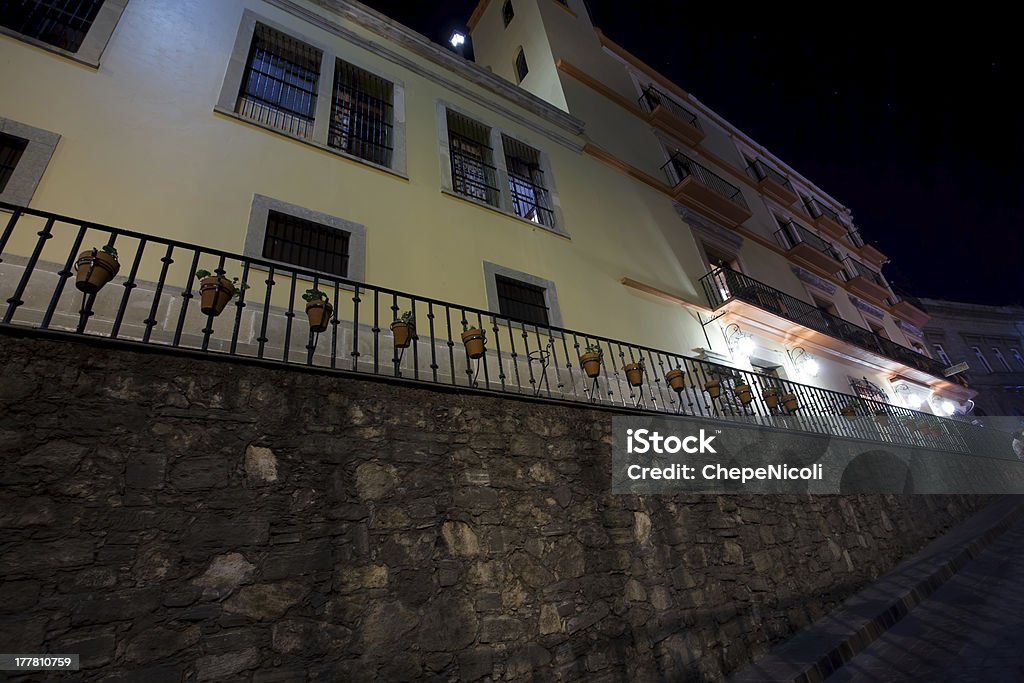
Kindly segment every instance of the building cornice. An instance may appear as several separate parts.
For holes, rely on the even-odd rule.
[[[581,120],[468,60],[434,43],[424,36],[358,2],[351,0],[309,0],[309,3],[368,30],[460,78],[454,79],[436,71],[384,44],[375,42],[315,11],[297,0],[264,0],[269,4],[417,74],[434,81],[451,91],[577,151],[581,150],[582,144],[573,138],[582,134],[585,125]],[[464,80],[561,129],[564,133],[543,127],[522,114],[469,86]]]

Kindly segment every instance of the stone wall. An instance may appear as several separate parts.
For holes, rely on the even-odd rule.
[[[187,356],[131,351],[112,346],[0,334],[0,442],[4,485],[0,490],[0,648],[8,652],[80,653],[84,680],[217,681],[384,680],[600,680],[719,679],[815,618],[984,503],[980,498],[865,496],[634,497],[610,495],[610,413]]]

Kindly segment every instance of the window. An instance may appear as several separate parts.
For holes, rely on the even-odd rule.
[[[495,280],[499,305],[499,311],[502,315],[518,320],[545,326],[549,325],[548,309],[545,296],[545,288],[501,275],[495,275]]]
[[[502,7],[502,16],[503,24],[506,28],[514,17],[514,13],[512,5],[511,0],[506,0]]]
[[[975,354],[978,359],[987,370],[991,374],[993,370],[987,359],[984,355],[980,347],[976,346],[972,346],[971,349]]]
[[[312,137],[314,115],[316,106],[321,56],[319,50],[262,24],[257,24],[254,33],[236,109],[239,115],[306,139]]]
[[[528,73],[528,68],[524,52],[522,47],[520,47],[515,58],[515,71],[517,78],[517,82],[521,83]]]
[[[493,151],[489,145],[490,129],[482,124],[447,109],[447,120],[453,187],[454,192],[485,202],[494,206],[500,206],[500,191],[497,185],[497,175],[493,160]]]
[[[1024,358],[1019,350],[1015,348],[1011,348],[1009,349],[1015,360],[1020,367],[1020,368],[1024,369]]]
[[[941,343],[934,343],[933,347],[939,360],[941,360],[947,367],[951,367],[953,364],[943,347]]]
[[[292,264],[299,267],[342,277],[348,276],[349,244],[349,234],[343,231],[290,215],[271,210],[268,216],[264,245],[262,254],[263,258]]]
[[[551,226],[554,222],[554,216],[550,206],[550,200],[540,165],[539,152],[523,143],[503,135],[502,138],[511,194],[513,211],[518,216],[546,226]]]
[[[383,166],[390,166],[393,146],[393,113],[392,109],[393,87],[390,82],[341,60],[337,59],[327,145]]]
[[[9,0],[4,2],[0,8],[0,24],[24,36],[35,39],[64,51],[77,53],[81,47],[89,30],[103,6],[103,0]]]
[[[28,144],[27,140],[9,135],[0,133],[0,194],[4,191],[12,175]]]
[[[994,346],[993,345],[992,350],[996,358],[1009,373],[1012,369],[999,348]]]
[[[869,327],[874,334],[878,336],[887,339],[891,338],[887,332],[884,327],[868,322]]]

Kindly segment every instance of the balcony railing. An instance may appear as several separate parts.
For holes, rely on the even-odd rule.
[[[732,184],[714,172],[677,150],[662,167],[670,185],[676,186],[688,177],[692,177],[696,180],[744,209],[749,208],[739,187]]]
[[[389,377],[398,381],[629,410],[717,418],[746,417],[760,423],[808,432],[978,455],[1012,453],[1005,433],[880,402],[711,363],[675,353],[563,328],[534,324],[479,309],[154,236],[0,203],[0,297],[3,327],[29,327],[121,343],[236,357],[252,362],[309,367],[350,376]],[[240,282],[219,315],[211,306],[218,290],[204,302],[196,276],[203,269]],[[92,294],[76,291],[80,280],[96,274],[94,248],[116,248],[119,271]],[[323,292],[330,307],[318,333],[307,320],[301,295],[307,288]],[[745,292],[742,284],[718,270],[704,287],[730,286],[732,292]],[[763,395],[766,388],[795,396],[799,409],[791,410]],[[581,355],[593,350],[599,360],[592,377],[583,369]],[[686,387],[671,389],[665,373],[681,370]],[[852,405],[859,416],[879,416],[854,422],[839,415],[843,407]],[[705,388],[716,380],[723,393],[714,399]],[[412,328],[401,328],[403,312],[412,318]],[[641,362],[644,367],[639,375],[627,376]]]
[[[888,291],[888,286],[881,274],[858,260],[848,256],[844,260],[847,266],[847,270],[852,277],[862,277],[871,282]]]
[[[813,198],[805,198],[805,205],[811,216],[816,218],[820,216],[824,216],[830,219],[840,225],[844,224],[837,212]]]
[[[674,98],[652,86],[644,88],[639,99],[640,104],[644,111],[651,113],[660,105],[682,120],[700,130],[700,125],[696,114],[677,102]]]
[[[776,232],[776,236],[782,246],[787,249],[791,249],[801,243],[807,244],[834,260],[837,270],[841,267],[839,254],[829,242],[794,221],[782,222],[782,228]]]
[[[757,181],[769,179],[788,189],[793,190],[792,185],[787,177],[764,163],[759,159],[755,159],[746,169],[751,178]]]
[[[740,300],[785,319],[917,369],[939,378],[944,378],[944,364],[820,309],[806,302],[771,287],[744,274],[722,266],[700,279],[712,309],[716,309],[733,299]]]

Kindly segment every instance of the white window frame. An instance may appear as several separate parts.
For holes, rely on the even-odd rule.
[[[933,342],[933,347],[938,357],[938,359],[945,363],[947,367],[951,367],[953,364],[944,348],[942,344],[937,342]]]
[[[104,0],[82,43],[77,51],[73,52],[57,47],[46,42],[20,33],[4,26],[0,26],[0,33],[40,48],[94,68],[99,68],[101,58],[126,7],[130,0]]]
[[[405,85],[401,80],[366,63],[357,56],[343,54],[330,46],[247,9],[242,12],[242,17],[214,111],[222,115],[317,148],[343,158],[407,179],[405,95]],[[236,106],[257,24],[261,24],[319,50],[321,57],[313,131],[311,138],[300,137],[270,125],[255,121],[237,113]],[[359,68],[390,82],[392,86],[392,130],[393,146],[390,166],[384,166],[328,145],[329,122],[332,108],[336,65],[339,60]]]
[[[992,346],[991,348],[996,358],[1005,368],[1007,372],[1013,372],[1011,367],[1002,353],[1000,349],[996,346]]]
[[[1020,350],[1015,347],[1009,347],[1009,350],[1013,356],[1019,366],[1024,370],[1024,356],[1022,356]]]
[[[993,369],[980,347],[980,346],[973,345],[970,347],[974,354],[978,358],[989,373],[994,373]]]

